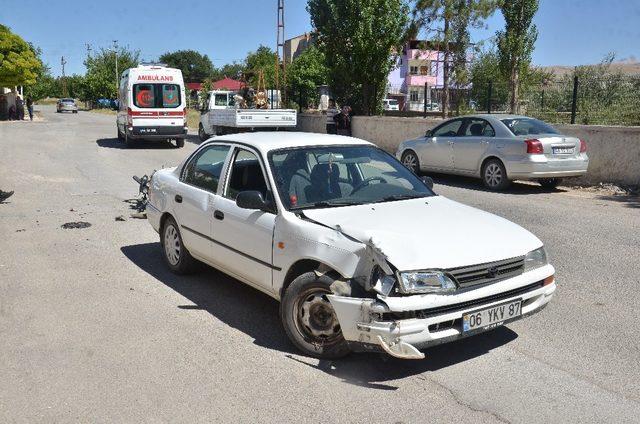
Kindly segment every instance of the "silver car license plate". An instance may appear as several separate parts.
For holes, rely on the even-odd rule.
[[[574,147],[552,147],[553,154],[573,154],[574,152]]]
[[[489,329],[501,325],[506,321],[521,315],[521,299],[516,300],[486,308],[470,312],[463,315],[463,331],[465,332],[481,328],[484,329]]]

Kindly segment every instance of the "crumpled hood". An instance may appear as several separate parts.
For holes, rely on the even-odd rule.
[[[452,268],[490,262],[524,255],[528,252],[542,246],[542,242],[532,234],[518,225],[498,216],[459,203],[440,196],[366,205],[306,210],[303,215],[321,224],[337,229],[345,234],[365,243],[370,241],[381,250],[391,264],[402,271],[436,268]]]

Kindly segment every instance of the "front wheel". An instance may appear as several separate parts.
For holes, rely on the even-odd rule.
[[[280,308],[281,319],[286,333],[294,345],[305,354],[322,359],[333,359],[343,357],[350,352],[346,341],[343,336],[337,317],[327,295],[332,293],[330,287],[334,280],[326,275],[319,276],[314,272],[308,272],[297,277],[286,289]]]
[[[409,150],[404,152],[402,156],[401,161],[404,165],[417,175],[419,173],[420,167],[419,160],[415,152]]]
[[[491,190],[499,191],[507,188],[511,184],[507,177],[506,169],[501,161],[497,159],[490,159],[484,166],[482,172],[482,177],[484,185]]]
[[[549,190],[556,189],[559,184],[561,183],[562,179],[558,178],[544,178],[546,179],[542,179],[538,180],[539,184],[545,189]]]
[[[210,136],[206,133],[202,124],[199,124],[198,132],[199,138],[202,141],[206,141],[209,137]]]

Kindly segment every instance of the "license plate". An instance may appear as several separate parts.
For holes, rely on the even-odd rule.
[[[481,328],[486,329],[496,327],[503,324],[505,321],[521,315],[521,299],[516,300],[486,308],[470,312],[463,315],[463,331],[465,332]]]
[[[574,147],[552,147],[553,154],[573,154],[574,152]]]

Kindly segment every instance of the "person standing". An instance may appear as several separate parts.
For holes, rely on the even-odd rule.
[[[351,136],[351,118],[349,114],[350,110],[349,106],[343,106],[341,112],[333,117],[336,124],[337,134],[340,135]]]
[[[26,103],[27,109],[29,116],[31,122],[33,119],[33,101],[31,97],[30,96],[26,98]]]
[[[325,113],[326,113],[326,134],[337,134],[336,125],[336,121],[335,123],[334,118],[339,112],[336,106],[335,99],[329,99],[329,104],[328,108]]]
[[[17,120],[24,120],[24,103],[20,96],[18,96],[20,95],[16,96],[16,108]]]

